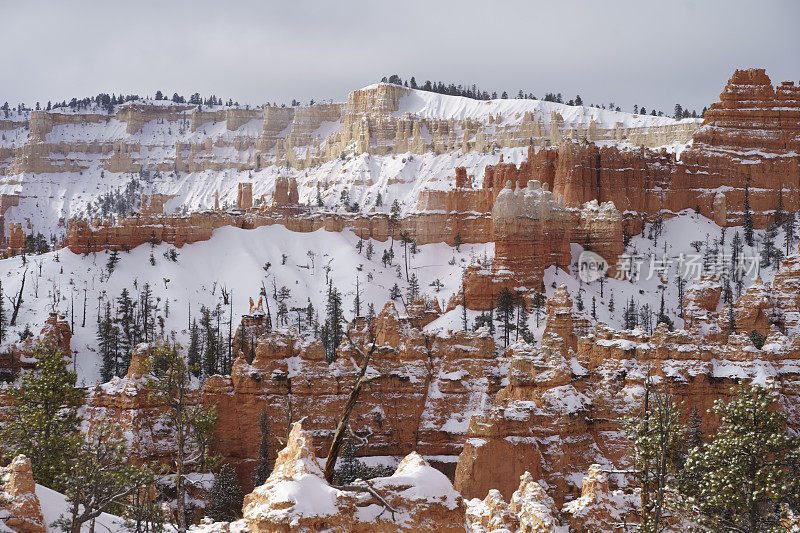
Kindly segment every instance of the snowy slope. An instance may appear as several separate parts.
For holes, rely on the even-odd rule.
[[[97,315],[107,299],[116,299],[125,287],[135,299],[146,282],[160,299],[159,306],[165,321],[165,333],[176,332],[178,340],[186,346],[189,317],[198,318],[201,305],[211,308],[222,302],[222,290],[232,291],[234,330],[242,314],[249,312],[249,297],[257,299],[263,283],[269,293],[273,317],[276,311],[273,290],[286,286],[291,292],[289,307],[306,306],[309,299],[324,320],[328,278],[342,293],[346,318],[352,319],[357,275],[362,304],[361,314],[366,314],[368,304],[372,303],[377,314],[389,298],[389,291],[396,282],[405,295],[407,285],[404,271],[398,275],[398,265],[402,264],[402,246],[395,244],[395,265],[386,267],[381,263],[382,252],[391,244],[373,241],[375,253],[371,260],[366,259],[367,242],[361,255],[355,248],[359,238],[351,232],[332,233],[321,230],[311,233],[293,233],[279,225],[250,230],[228,227],[217,229],[210,240],[185,246],[179,250],[177,263],[166,259],[163,254],[173,247],[163,243],[151,249],[157,265],[150,265],[151,246],[144,245],[120,256],[120,261],[109,277],[107,269],[108,253],[104,252],[82,256],[63,250],[29,258],[25,267],[19,257],[0,260],[0,281],[6,294],[18,289],[26,265],[28,272],[23,305],[16,330],[8,336],[14,342],[26,323],[37,333],[53,306],[54,294],[58,310],[72,320],[74,306],[73,350],[77,350],[76,366],[83,382],[90,386],[99,380],[100,360],[96,352]],[[409,255],[411,272],[416,273],[423,291],[443,305],[460,286],[463,267],[485,254],[493,255],[493,245],[462,245],[460,252],[443,244],[420,246],[418,255]],[[438,278],[444,287],[438,293],[428,285]],[[84,289],[86,293],[86,326],[82,326]],[[226,307],[223,319],[227,322],[231,310]],[[266,262],[272,263],[267,273],[263,268]],[[398,310],[403,311],[402,303],[397,300]],[[290,313],[290,322],[295,323],[294,313]]]
[[[190,315],[197,319],[201,305],[212,308],[222,301],[222,289],[232,291],[234,328],[249,309],[249,297],[257,298],[264,283],[274,317],[276,306],[271,294],[285,285],[291,292],[289,307],[307,305],[309,299],[323,318],[328,279],[342,292],[346,319],[352,318],[357,276],[364,315],[370,302],[378,313],[389,298],[389,291],[395,282],[404,294],[407,288],[405,273],[397,271],[403,260],[401,245],[395,245],[395,265],[386,267],[379,260],[390,244],[373,241],[374,255],[370,261],[366,257],[367,241],[361,254],[355,249],[359,238],[351,232],[332,233],[321,230],[311,233],[295,233],[277,225],[248,230],[229,227],[217,229],[210,240],[182,247],[176,263],[163,257],[172,247],[163,243],[152,248],[146,244],[120,256],[120,261],[109,278],[107,268],[108,252],[79,256],[65,250],[29,257],[25,299],[16,330],[8,336],[12,342],[27,322],[37,332],[53,307],[54,293],[58,310],[74,320],[73,350],[77,350],[77,365],[82,381],[89,386],[99,379],[100,361],[96,351],[96,327],[98,308],[127,288],[135,299],[146,282],[158,297],[166,333],[174,331],[185,346]],[[595,297],[597,319],[621,329],[624,304],[632,295],[640,305],[647,303],[657,313],[662,290],[657,277],[648,278],[651,255],[660,259],[666,242],[667,255],[673,259],[682,253],[693,254],[692,239],[711,242],[720,237],[721,229],[708,219],[689,212],[666,221],[662,236],[655,242],[640,235],[634,237],[627,251],[644,255],[641,279],[635,283],[624,280],[608,280],[601,298],[599,283],[581,283],[574,268],[582,247],[573,244],[573,264],[569,273],[550,267],[545,274],[545,288],[549,297],[561,283],[567,285],[577,306],[578,293],[589,315]],[[492,259],[495,247],[491,245],[462,245],[459,252],[443,243],[420,246],[418,255],[409,255],[411,271],[417,275],[422,292],[444,305],[460,287],[463,268],[474,261]],[[20,257],[0,260],[0,277],[5,295],[17,290],[24,268]],[[673,266],[664,290],[666,310],[678,328],[683,324],[677,316],[678,298]],[[429,325],[428,329],[461,329],[460,306]],[[540,336],[545,324],[542,320],[538,329],[533,314],[529,326]],[[726,248],[730,247],[731,240],[740,227],[726,230]],[[84,289],[87,295],[86,326],[82,326]],[[775,271],[762,269],[761,277],[769,283]],[[437,279],[444,285],[438,293],[430,284]],[[608,309],[612,293],[615,304],[614,313]],[[745,256],[756,252],[745,246]],[[150,265],[151,250],[157,265]],[[479,313],[470,311],[470,322]],[[231,310],[225,308],[225,322]],[[266,273],[263,265],[272,263]],[[754,281],[748,277],[745,288]],[[290,312],[290,325],[296,321]],[[395,305],[403,312],[400,300]]]
[[[210,171],[186,173],[164,172],[159,176],[140,180],[137,174],[103,172],[102,161],[109,156],[85,151],[59,155],[88,168],[84,171],[37,174],[24,173],[0,177],[0,193],[21,195],[20,205],[6,212],[6,222],[20,222],[30,218],[34,231],[61,236],[65,230],[58,220],[90,215],[87,206],[105,192],[124,188],[132,179],[140,182],[140,192],[176,195],[167,208],[192,210],[212,207],[214,191],[219,191],[221,203],[235,204],[238,182],[254,181],[254,198],[265,196],[270,201],[277,176],[295,177],[298,181],[301,202],[317,204],[317,185],[322,187],[322,200],[330,209],[344,209],[340,201],[342,190],[348,190],[351,200],[359,203],[361,210],[387,210],[395,198],[401,203],[405,212],[413,211],[420,189],[452,187],[455,166],[465,166],[480,185],[486,164],[496,164],[502,152],[506,161],[521,163],[527,150],[506,148],[489,154],[453,152],[439,155],[428,153],[419,156],[409,154],[348,156],[305,170],[274,166],[272,157],[267,157],[261,171]],[[189,110],[176,120],[157,119],[145,123],[136,133],[128,134],[125,123],[98,106],[79,109],[59,108],[51,113],[71,115],[79,114],[99,117],[99,122],[87,121],[80,124],[56,124],[46,136],[45,143],[91,143],[139,145],[141,149],[138,156],[148,169],[175,157],[176,150],[189,145],[213,145],[213,161],[231,166],[252,162],[256,152],[255,144],[246,142],[238,149],[232,148],[237,140],[255,140],[262,134],[263,120],[253,119],[231,132],[224,120],[208,120],[191,132]],[[551,112],[559,112],[568,127],[587,127],[593,119],[599,128],[663,126],[676,123],[675,119],[524,99],[501,99],[485,101],[408,89],[395,115],[411,114],[423,119],[468,120],[483,123],[488,134],[519,124],[527,112],[548,126]],[[18,127],[2,132],[1,148],[19,147],[30,141],[28,129]],[[342,126],[337,122],[322,122],[310,136],[323,141]],[[164,106],[174,105],[170,101],[140,100],[118,106],[117,111],[133,105]],[[8,120],[21,123],[29,119],[30,113],[11,110]],[[202,106],[203,113],[231,109],[221,106]],[[277,137],[286,137],[293,128],[290,124]],[[684,145],[670,145],[668,149],[680,152]],[[383,198],[383,206],[375,206],[379,191]],[[423,128],[422,137],[430,138],[427,128]],[[295,147],[295,151],[304,151],[310,147]]]
[[[599,128],[607,129],[620,125],[624,128],[662,126],[683,122],[696,122],[697,119],[676,120],[671,117],[633,114],[621,111],[616,111],[584,106],[571,106],[566,104],[532,99],[509,99],[477,100],[465,97],[444,95],[420,90],[410,90],[408,94],[401,99],[400,108],[394,115],[399,116],[408,113],[427,119],[453,119],[458,120],[473,119],[487,124],[491,116],[496,118],[499,113],[502,118],[501,125],[519,124],[526,112],[532,113],[534,120],[542,119],[548,125],[552,112],[559,113],[565,122],[573,126],[580,123],[586,126],[594,119]]]

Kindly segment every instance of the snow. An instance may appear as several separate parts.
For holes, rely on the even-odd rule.
[[[242,314],[249,312],[249,297],[257,299],[263,282],[269,292],[273,316],[276,310],[272,294],[273,281],[278,290],[284,285],[291,290],[290,305],[306,306],[308,298],[323,317],[327,292],[326,266],[330,267],[329,277],[341,292],[348,320],[352,317],[356,280],[358,274],[363,315],[371,302],[378,313],[389,299],[389,291],[396,282],[405,293],[405,276],[398,277],[395,266],[384,267],[380,260],[382,251],[391,244],[372,241],[376,252],[370,261],[355,249],[359,238],[351,232],[333,233],[321,229],[311,233],[297,233],[276,224],[251,230],[229,227],[216,229],[210,240],[182,246],[176,263],[163,257],[173,246],[161,244],[151,248],[157,265],[150,265],[151,246],[147,244],[119,254],[120,262],[107,278],[108,252],[101,252],[84,256],[74,254],[66,249],[28,258],[24,301],[17,325],[8,335],[7,342],[14,342],[27,322],[37,334],[50,313],[55,294],[58,310],[74,322],[72,348],[77,351],[76,365],[82,384],[93,385],[99,380],[100,359],[96,352],[98,302],[117,298],[125,287],[134,299],[147,282],[158,299],[167,334],[173,330],[182,344],[187,347],[189,317],[198,318],[202,304],[211,308],[221,302],[222,288],[232,292],[234,329]],[[461,286],[461,267],[493,248],[489,245],[462,245],[459,252],[443,243],[419,246],[419,254],[409,256],[411,268],[428,294],[444,305]],[[0,260],[0,281],[6,294],[18,289],[24,270],[20,257]],[[428,285],[438,278],[444,287],[437,293]],[[86,323],[83,327],[83,308],[84,290],[86,294]],[[396,245],[396,264],[402,263],[402,253]],[[267,273],[263,267],[268,261],[272,265]],[[457,259],[453,266],[447,263],[453,256]],[[169,317],[164,311],[169,300]],[[284,253],[287,264],[281,264]],[[297,319],[290,317],[290,326]]]
[[[63,515],[67,515],[69,511],[69,505],[64,495],[37,483],[36,488],[36,494],[40,502],[46,529],[48,533],[52,533],[61,532],[61,529],[52,525]],[[95,531],[99,531],[116,532],[125,530],[123,519],[117,516],[111,515],[103,512],[96,520]],[[88,532],[90,529],[90,524],[86,523],[81,530]]]
[[[499,113],[503,120],[500,125],[518,124],[526,112],[532,113],[535,121],[542,119],[545,125],[549,125],[551,112],[558,112],[569,127],[579,123],[587,126],[593,119],[601,129],[612,128],[618,125],[626,128],[637,127],[663,126],[683,122],[701,122],[697,119],[676,120],[666,116],[636,115],[625,112],[582,106],[574,106],[558,103],[532,99],[507,99],[479,100],[458,96],[453,96],[418,90],[409,90],[407,95],[401,98],[399,109],[394,115],[398,117],[408,113],[427,119],[452,119],[459,120],[472,119],[487,123],[490,115],[495,116]]]
[[[378,489],[382,488],[386,490],[398,490],[401,497],[408,500],[415,501],[424,500],[441,502],[450,509],[456,508],[461,495],[454,489],[452,484],[443,473],[427,464],[415,451],[405,458],[392,476],[384,478],[376,478],[373,482],[374,488]]]
[[[339,491],[333,488],[317,475],[311,474],[302,474],[291,480],[283,480],[275,485],[270,492],[271,505],[277,507],[279,502],[287,502],[292,504],[291,513],[298,516],[328,516],[337,514],[336,499]]]

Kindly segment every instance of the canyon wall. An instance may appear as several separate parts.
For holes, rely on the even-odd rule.
[[[687,142],[700,121],[689,119],[682,121],[610,112],[600,122],[599,111],[550,103],[525,100],[519,110],[501,113],[512,101],[485,102],[499,111],[487,114],[477,107],[461,118],[438,116],[421,106],[428,97],[447,99],[458,105],[471,105],[472,100],[420,92],[389,84],[379,84],[349,93],[346,103],[317,103],[305,106],[283,107],[268,103],[260,108],[207,106],[143,100],[124,103],[110,112],[102,108],[38,110],[0,121],[2,131],[10,132],[0,147],[0,175],[6,175],[93,171],[97,165],[108,172],[173,171],[190,172],[234,170],[258,170],[272,164],[305,170],[348,154],[446,153],[455,151],[489,153],[498,148],[557,145],[566,140],[583,140],[591,142],[624,142],[643,147]]]
[[[742,321],[740,330],[721,336],[719,328],[707,327],[707,323],[723,323],[725,311],[705,311],[706,320],[689,324],[689,329],[671,332],[661,323],[651,337],[641,331],[616,331],[600,323],[587,333],[580,333],[570,297],[563,285],[548,302],[548,320],[541,344],[535,347],[520,343],[506,350],[510,361],[507,386],[497,393],[492,408],[472,418],[467,439],[456,470],[455,487],[467,498],[484,497],[490,489],[498,489],[505,498],[511,497],[522,474],[529,470],[535,479],[545,479],[558,504],[580,496],[578,476],[595,461],[612,470],[630,467],[630,446],[618,421],[640,405],[648,374],[683,402],[685,414],[695,406],[702,415],[702,429],[707,434],[718,426],[717,417],[706,413],[716,398],[727,398],[738,380],[757,379],[775,384],[781,392],[780,407],[787,411],[791,428],[800,428],[800,385],[796,371],[800,358],[800,340],[798,326],[798,283],[800,279],[800,251],[787,258],[771,289],[756,285],[735,304],[737,319]],[[714,297],[702,287],[690,292],[698,308],[710,308]],[[765,332],[767,340],[761,350],[755,347],[746,332],[751,328]]]

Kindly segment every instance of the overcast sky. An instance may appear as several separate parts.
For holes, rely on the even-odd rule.
[[[551,0],[547,2],[487,0],[435,1],[324,1],[293,0],[285,2],[226,0],[181,2],[169,0],[85,1],[0,0],[0,102],[35,104],[107,92],[152,95],[159,89],[168,94],[212,94],[250,104],[328,99],[343,101],[350,90],[378,81],[384,75],[467,84],[514,94],[521,88],[541,98],[545,92],[561,92],[568,99],[579,93],[587,104],[613,102],[629,111],[634,104],[671,111],[676,102],[698,110],[714,101],[735,68],[764,67],[773,81],[800,80],[800,2],[796,0],[673,0],[651,1]]]

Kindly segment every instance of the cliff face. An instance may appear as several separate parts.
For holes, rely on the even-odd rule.
[[[385,376],[364,390],[350,420],[357,435],[369,438],[364,455],[402,456],[414,451],[435,458],[434,465],[452,475],[455,459],[461,451],[470,417],[490,404],[494,394],[502,387],[507,369],[504,359],[496,359],[493,342],[486,332],[445,335],[422,334],[421,327],[440,314],[434,310],[425,310],[423,306],[411,306],[416,315],[401,318],[389,303],[376,319],[378,349],[372,359],[371,368]],[[258,428],[261,414],[266,410],[270,422],[269,433],[271,451],[279,450],[291,424],[303,418],[304,427],[315,433],[315,455],[324,457],[359,367],[356,353],[345,344],[340,348],[338,361],[326,364],[321,342],[305,342],[293,331],[266,333],[257,305],[252,315],[246,315],[234,341],[238,353],[230,376],[209,376],[195,401],[218,407],[215,448],[226,461],[235,465],[245,488],[251,484],[249,475],[255,465],[261,436]],[[151,431],[164,409],[151,400],[147,390],[143,362],[149,354],[145,345],[135,351],[128,374],[96,388],[91,395],[87,416],[92,420],[116,419],[131,438],[133,460],[162,460],[170,455],[171,435]],[[353,331],[354,340],[366,339],[366,331]]]
[[[688,330],[669,332],[662,323],[651,337],[640,331],[615,331],[599,323],[590,334],[576,335],[577,323],[572,316],[572,302],[564,286],[548,301],[548,322],[540,346],[512,345],[506,353],[511,359],[507,386],[497,393],[492,407],[484,414],[473,416],[456,471],[455,486],[466,498],[483,498],[490,489],[498,489],[505,498],[511,497],[520,477],[527,469],[535,479],[546,479],[558,504],[580,495],[574,480],[595,461],[612,468],[628,468],[631,452],[618,421],[640,405],[648,371],[674,395],[703,414],[717,398],[727,398],[738,379],[758,379],[775,383],[781,392],[780,406],[787,411],[791,428],[800,428],[800,382],[795,371],[800,357],[800,339],[797,327],[798,252],[786,259],[770,291],[757,283],[735,304],[737,317],[743,326],[737,331],[764,330],[767,336],[763,349],[754,347],[747,333],[723,334],[711,324],[723,323],[725,310],[717,311],[720,284],[707,280],[687,292]],[[713,431],[719,421],[711,415],[703,415],[703,431]]]
[[[623,142],[652,146],[688,141],[699,121],[682,121],[651,117],[634,118],[625,113],[608,113],[539,101],[492,101],[486,111],[471,100],[415,91],[395,85],[381,84],[350,92],[346,103],[323,103],[285,108],[270,103],[258,108],[207,106],[141,100],[120,105],[110,112],[102,108],[38,110],[0,121],[0,129],[9,132],[9,140],[0,144],[0,174],[83,172],[93,171],[99,160],[99,168],[110,172],[171,171],[193,172],[235,170],[256,171],[270,165],[307,169],[349,154],[445,153],[454,151],[488,153],[495,149],[545,145],[571,139]],[[454,117],[441,112],[452,107]]]
[[[0,467],[0,509],[2,515],[0,519],[4,525],[19,533],[45,533],[45,521],[43,517],[40,502],[36,494],[30,459],[23,455],[19,455],[13,459],[7,467]]]
[[[379,350],[374,354],[371,366],[386,376],[363,392],[350,420],[359,435],[370,435],[366,455],[404,455],[414,450],[426,456],[456,456],[460,451],[470,415],[488,403],[501,385],[505,369],[503,361],[494,359],[493,341],[486,335],[456,333],[449,337],[422,334],[412,319],[399,317],[390,303],[377,318]],[[286,332],[258,337],[250,364],[241,354],[236,360],[230,377],[215,377],[207,382],[203,394],[204,401],[218,405],[220,421],[217,431],[219,448],[229,460],[238,465],[243,480],[254,466],[260,437],[252,428],[257,427],[260,415],[265,408],[270,420],[271,449],[276,450],[280,439],[293,421],[304,418],[304,426],[315,433],[316,455],[325,456],[335,427],[357,371],[355,353],[343,346],[338,360],[332,364],[325,363],[322,345],[317,341],[306,345],[294,334]],[[446,470],[454,464],[445,462],[436,466]]]

